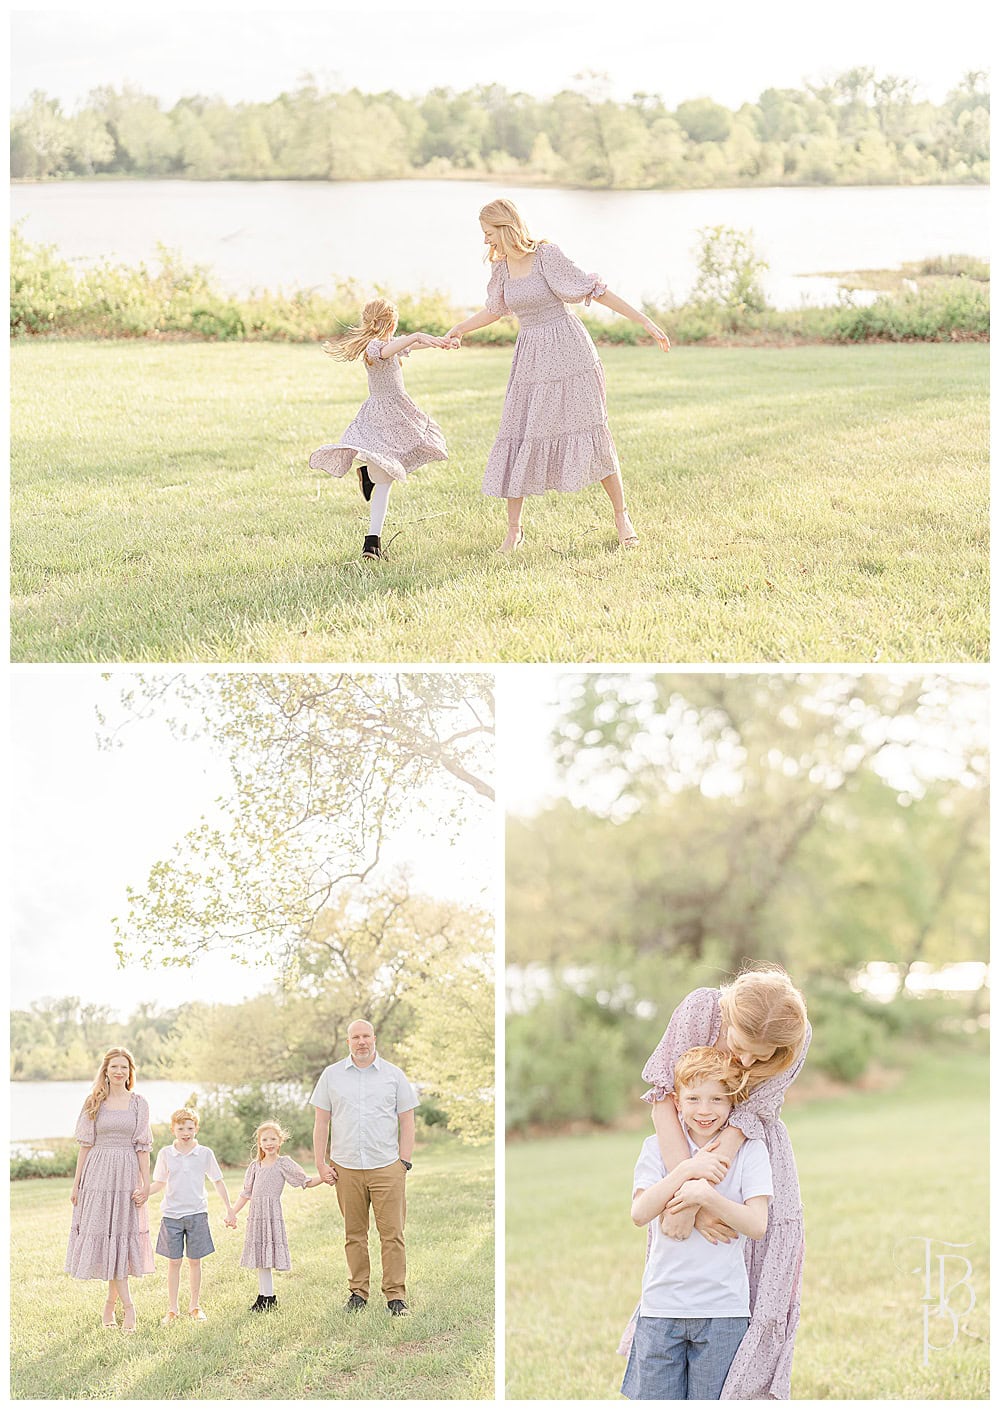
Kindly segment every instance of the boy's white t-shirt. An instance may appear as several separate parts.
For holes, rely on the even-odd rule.
[[[744,1250],[746,1237],[742,1235],[728,1244],[712,1244],[695,1229],[685,1241],[668,1239],[661,1231],[659,1214],[652,1222],[652,1240],[643,1276],[640,1314],[645,1317],[676,1318],[749,1317],[749,1287]],[[743,1142],[724,1177],[714,1188],[723,1196],[739,1204],[757,1195],[773,1196],[772,1172],[767,1150],[763,1141],[750,1139]],[[648,1189],[667,1175],[655,1134],[645,1140],[635,1168],[632,1190]],[[692,1156],[699,1149],[687,1136]]]
[[[190,1152],[181,1154],[172,1143],[159,1151],[152,1179],[166,1182],[160,1213],[161,1217],[176,1218],[198,1213],[207,1213],[208,1207],[205,1178],[215,1181],[223,1178],[213,1151],[195,1142]]]

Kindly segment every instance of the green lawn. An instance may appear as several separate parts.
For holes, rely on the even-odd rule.
[[[158,1257],[155,1275],[131,1282],[139,1316],[139,1333],[130,1337],[100,1329],[104,1283],[73,1281],[62,1272],[69,1221],[69,1179],[18,1182],[12,1188],[11,1345],[12,1396],[17,1399],[81,1398],[114,1400],[203,1399],[262,1401],[273,1399],[492,1399],[494,1392],[494,1293],[492,1152],[447,1144],[423,1149],[408,1185],[408,1286],[412,1317],[391,1319],[378,1292],[378,1242],[372,1231],[373,1292],[368,1310],[355,1316],[341,1310],[348,1294],[342,1220],[332,1190],[287,1190],[283,1200],[293,1271],[274,1275],[279,1309],[262,1317],[247,1311],[258,1290],[253,1272],[238,1268],[245,1215],[236,1233],[223,1228],[217,1196],[209,1194],[216,1254],[205,1260],[202,1300],[210,1321],[161,1328],[158,1321],[166,1308],[166,1263]],[[240,1188],[238,1172],[225,1172],[233,1198]],[[181,1310],[186,1308],[187,1270],[181,1282]],[[151,1201],[155,1242],[159,1200]]]
[[[901,1086],[890,1092],[855,1095],[794,1107],[786,1113],[798,1165],[806,1216],[805,1288],[792,1382],[793,1399],[984,1399],[988,1397],[987,1063],[985,1057],[925,1054]],[[617,1341],[639,1296],[645,1235],[629,1221],[630,1176],[644,1131],[533,1141],[509,1146],[507,1154],[507,1377],[509,1398],[616,1399],[625,1361],[614,1353]],[[923,1277],[912,1272],[923,1258],[914,1236],[973,1246],[960,1252],[973,1260],[976,1303],[952,1346],[923,1360]],[[930,1322],[932,1339],[944,1345],[952,1331],[945,1317]],[[949,1283],[962,1271],[950,1263]],[[965,1306],[959,1289],[956,1311]]]
[[[306,467],[310,449],[341,434],[363,396],[363,369],[338,366],[310,346],[47,342],[13,344],[12,656],[20,661],[874,661],[983,660],[987,657],[986,520],[988,347],[973,344],[753,349],[604,349],[611,422],[642,547],[633,554],[618,552],[608,503],[601,488],[528,501],[525,548],[510,561],[493,554],[503,532],[503,504],[480,495],[482,469],[496,428],[511,357],[510,349],[420,353],[405,368],[410,392],[446,429],[452,461],[426,467],[393,493],[386,533],[392,558],[375,568],[357,561],[367,517],[355,481],[335,481]]]

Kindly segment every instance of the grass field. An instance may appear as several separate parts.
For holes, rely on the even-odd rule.
[[[988,1271],[987,1064],[985,1056],[925,1054],[900,1086],[891,1091],[819,1101],[785,1111],[799,1170],[806,1220],[805,1286],[792,1381],[792,1399],[984,1399],[988,1397]],[[507,1393],[510,1398],[616,1399],[625,1363],[614,1348],[639,1296],[645,1237],[629,1219],[630,1178],[643,1131],[512,1144],[507,1151]],[[923,1255],[914,1236],[973,1246],[960,1251],[972,1260],[976,1303],[952,1346],[923,1358],[923,1278],[915,1272]],[[930,1322],[931,1338],[944,1346],[952,1330],[945,1317]],[[965,1306],[961,1288],[953,1297],[957,1312]],[[948,1282],[956,1280],[962,1269],[951,1263]]]
[[[445,428],[452,460],[426,467],[393,493],[386,532],[391,558],[375,568],[357,561],[367,517],[354,480],[339,482],[307,469],[309,450],[340,435],[365,393],[362,368],[336,366],[310,346],[47,342],[13,344],[12,655],[18,661],[841,661],[978,661],[987,658],[986,519],[988,348],[979,344],[749,349],[604,349],[610,418],[642,547],[635,553],[618,552],[608,501],[600,488],[528,501],[525,548],[508,561],[493,554],[503,532],[503,504],[480,495],[481,472],[495,432],[510,362],[510,349],[419,354],[405,369],[410,392]]]
[[[355,1316],[342,1311],[348,1293],[342,1222],[334,1193],[325,1189],[287,1190],[283,1202],[294,1268],[274,1276],[279,1309],[261,1317],[247,1311],[257,1292],[254,1273],[238,1268],[245,1214],[236,1233],[223,1228],[218,1197],[210,1193],[210,1215],[217,1252],[205,1261],[202,1300],[210,1321],[159,1327],[166,1306],[166,1263],[158,1257],[155,1274],[131,1281],[140,1327],[133,1337],[99,1327],[105,1284],[73,1281],[62,1272],[70,1213],[70,1179],[18,1182],[12,1188],[11,1345],[12,1398],[20,1399],[170,1400],[175,1399],[492,1399],[494,1392],[494,1304],[492,1152],[447,1144],[422,1150],[408,1183],[408,1284],[411,1318],[391,1319],[378,1292],[378,1242],[372,1230],[373,1289],[369,1309]],[[225,1172],[232,1197],[239,1191],[238,1172]],[[155,1239],[160,1200],[154,1197],[150,1205]],[[181,1281],[181,1310],[186,1309],[187,1269]]]

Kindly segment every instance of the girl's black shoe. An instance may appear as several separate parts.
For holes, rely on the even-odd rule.
[[[360,465],[358,468],[358,473],[362,494],[366,502],[371,500],[374,487],[374,483],[369,474],[367,465]]]
[[[276,1295],[266,1295],[260,1294],[250,1310],[256,1312],[260,1312],[272,1310],[277,1305],[277,1299]]]
[[[262,1310],[263,1295],[259,1293],[255,1301],[250,1307],[250,1312],[257,1312]]]
[[[364,541],[362,553],[362,559],[381,559],[383,556],[380,543],[380,537],[377,535],[366,535]]]

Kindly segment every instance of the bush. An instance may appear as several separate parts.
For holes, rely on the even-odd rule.
[[[506,1082],[506,1117],[508,1129],[520,1129],[532,1123],[556,1124],[570,1120],[584,1120],[605,1124],[617,1117],[635,1083],[635,1070],[626,1049],[626,1037],[619,1015],[608,1012],[592,998],[561,989],[554,998],[538,1003],[528,1014],[510,1016],[506,1026],[507,1069]]]
[[[722,225],[700,229],[701,244],[697,259],[698,275],[690,300],[696,307],[704,305],[721,309],[734,327],[746,313],[762,313],[767,306],[760,278],[769,265],[755,254],[751,241],[752,232],[742,232]]]
[[[845,983],[821,978],[810,984],[808,994],[809,1016],[813,1034],[806,1066],[846,1083],[855,1082],[864,1074],[880,1046],[880,1040],[884,1027],[880,1004],[850,990]]]
[[[60,1143],[50,1154],[37,1154],[12,1156],[10,1162],[10,1181],[30,1179],[72,1176],[75,1172],[79,1147],[73,1142]]]
[[[252,1158],[252,1139],[254,1131],[261,1121],[270,1118],[277,1120],[290,1135],[283,1149],[289,1154],[307,1152],[312,1150],[313,1110],[308,1104],[305,1088],[299,1093],[284,1084],[253,1084],[239,1089],[216,1089],[200,1097],[193,1105],[200,1118],[199,1140],[213,1150],[220,1164],[245,1168]],[[154,1151],[171,1141],[172,1135],[169,1126],[159,1126],[154,1129]]]

